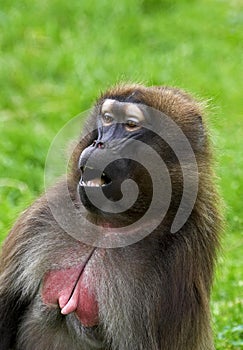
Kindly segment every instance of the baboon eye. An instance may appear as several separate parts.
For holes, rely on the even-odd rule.
[[[102,116],[103,123],[107,125],[107,124],[111,124],[112,123],[114,119],[111,114],[110,114],[106,112],[106,114],[105,112]]]
[[[139,129],[141,126],[140,122],[136,119],[135,118],[131,118],[127,120],[125,124],[126,129],[129,131],[131,131]]]

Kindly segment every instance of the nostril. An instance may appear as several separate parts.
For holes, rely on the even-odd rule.
[[[105,146],[103,142],[99,142],[95,145],[100,149],[103,149]]]
[[[99,141],[97,143],[97,140],[94,140],[91,146],[94,147],[98,147],[96,148],[103,149],[105,147],[103,142]]]

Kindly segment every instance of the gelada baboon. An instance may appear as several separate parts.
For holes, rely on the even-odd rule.
[[[221,223],[218,207],[218,197],[215,187],[208,133],[202,114],[201,105],[186,93],[178,89],[167,87],[148,87],[126,84],[115,87],[102,94],[91,111],[82,136],[71,153],[68,174],[49,190],[22,214],[3,244],[1,255],[0,276],[0,350],[90,350],[95,349],[114,350],[214,350],[210,320],[209,301]]]

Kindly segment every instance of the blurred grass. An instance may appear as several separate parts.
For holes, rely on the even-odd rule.
[[[119,2],[105,0],[89,2],[74,0],[33,1],[25,0],[12,2],[1,0],[0,11],[0,172],[0,239],[4,237],[21,210],[43,191],[43,170],[48,149],[53,138],[60,128],[75,115],[89,108],[100,91],[120,80],[179,86],[209,101],[211,128],[219,162],[217,173],[225,202],[227,227],[213,292],[212,308],[217,350],[243,349],[243,261],[243,228],[242,209],[243,187],[243,155],[241,143],[243,138],[242,94],[243,88],[242,63],[243,21],[243,6],[240,0],[225,1],[221,0],[184,0],[178,1],[134,0]]]

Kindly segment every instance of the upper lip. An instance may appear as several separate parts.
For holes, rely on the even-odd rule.
[[[80,168],[81,172],[80,186],[98,187],[102,187],[107,185],[113,181],[111,179],[106,173],[94,168],[86,166],[83,166]]]

